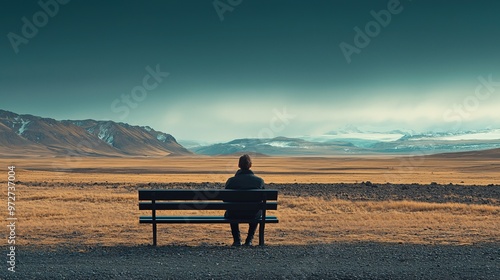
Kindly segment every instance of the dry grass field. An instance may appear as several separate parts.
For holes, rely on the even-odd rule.
[[[280,223],[267,226],[267,244],[283,245],[362,241],[440,244],[464,244],[500,242],[499,218],[500,206],[451,203],[444,204],[406,201],[358,202],[344,200],[326,200],[314,197],[294,197],[286,196],[280,198],[279,210],[275,214],[279,216]],[[151,226],[138,224],[137,193],[133,190],[86,186],[81,188],[69,187],[34,187],[23,186],[18,190],[19,245],[47,245],[134,245],[151,243]],[[210,244],[230,244],[231,240],[228,225],[159,225],[159,244],[185,244],[189,245]],[[196,214],[194,211],[184,213]]]
[[[151,243],[151,226],[138,224],[138,217],[145,214],[138,210],[137,184],[178,182],[180,186],[188,182],[224,183],[226,179],[234,173],[237,159],[218,157],[168,157],[164,158],[108,159],[93,158],[73,159],[16,159],[2,160],[5,166],[15,165],[18,184],[16,188],[16,207],[18,220],[17,235],[19,245],[56,247],[61,246],[138,245]],[[268,225],[266,229],[266,242],[270,245],[290,245],[363,241],[424,244],[457,244],[500,243],[500,196],[484,204],[447,202],[443,203],[408,200],[367,201],[306,196],[280,195],[278,211],[273,213],[279,217],[281,223]],[[286,183],[296,188],[308,183],[352,183],[364,181],[379,183],[416,183],[427,184],[431,182],[476,185],[499,184],[498,163],[489,159],[473,161],[427,158],[281,158],[261,157],[254,159],[254,170],[269,183]],[[231,244],[229,225],[159,225],[159,244],[212,245]],[[7,168],[1,181],[6,186],[7,172]],[[7,197],[6,188],[2,188],[1,197]],[[6,231],[1,231],[0,238],[7,238]]]

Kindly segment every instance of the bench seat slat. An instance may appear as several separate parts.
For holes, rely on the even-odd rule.
[[[256,202],[187,202],[156,202],[153,207],[153,202],[139,202],[139,210],[153,210],[154,208],[157,210],[261,210],[263,207],[262,203]],[[277,202],[267,202],[265,208],[268,210],[277,210]]]
[[[217,223],[225,223],[236,222],[240,223],[259,222],[261,221],[261,219],[255,220],[257,219],[229,219],[222,216],[156,216],[156,223]],[[152,223],[153,221],[151,216],[141,216],[139,220],[140,223]],[[266,216],[265,223],[278,223],[279,221],[276,216]]]
[[[169,189],[167,190],[139,190],[139,200],[188,200],[192,201],[207,200],[223,200],[252,201],[260,200],[265,196],[267,200],[277,200],[278,194],[278,190],[266,189],[233,190],[229,189],[215,190],[183,190]]]

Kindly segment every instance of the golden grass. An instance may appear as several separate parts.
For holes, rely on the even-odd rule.
[[[266,243],[272,245],[370,241],[379,242],[395,242],[429,244],[468,244],[482,242],[500,242],[500,206],[484,205],[470,205],[455,203],[430,203],[410,201],[365,201],[327,200],[315,197],[300,197],[282,196],[279,200],[279,210],[269,213],[279,217],[281,223],[266,225]],[[149,215],[150,211],[138,211],[137,191],[123,188],[111,188],[82,185],[78,187],[34,187],[20,184],[17,188],[17,231],[18,245],[45,246],[112,245],[135,245],[151,243],[151,226],[137,223],[139,215]],[[159,225],[159,245],[184,244],[191,245],[210,244],[215,245],[230,244],[231,237],[228,225],[176,225]],[[0,238],[6,239],[6,231],[1,231]],[[1,197],[6,197],[5,187]],[[204,214],[223,213],[214,211]],[[242,225],[243,232],[247,229]]]

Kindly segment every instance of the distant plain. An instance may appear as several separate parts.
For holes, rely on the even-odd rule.
[[[457,154],[446,154],[430,156],[400,156],[396,157],[370,156],[334,157],[271,157],[263,156],[254,158],[253,170],[267,182],[280,183],[353,183],[367,181],[378,183],[410,183],[428,184],[435,182],[441,184],[458,184],[477,185],[500,184],[500,162],[497,157],[487,157],[483,152],[477,156],[454,156]],[[169,156],[163,157],[110,158],[104,157],[53,157],[47,158],[39,157],[3,159],[6,163],[15,165],[19,171],[20,180],[29,181],[87,182],[91,181],[126,182],[223,182],[237,170],[237,157],[211,157]]]

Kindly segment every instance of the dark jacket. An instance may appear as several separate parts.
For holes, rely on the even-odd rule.
[[[228,179],[226,183],[225,189],[236,189],[240,190],[249,189],[264,189],[264,180],[256,175],[250,170],[243,170],[241,169],[236,172],[235,176]],[[250,218],[257,217],[261,215],[261,211],[226,211],[226,217],[237,218]]]
[[[250,170],[243,170],[241,169],[236,172],[235,176],[228,179],[226,183],[226,189],[264,189],[264,183],[263,179],[257,176]]]

